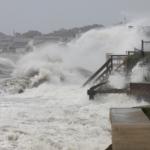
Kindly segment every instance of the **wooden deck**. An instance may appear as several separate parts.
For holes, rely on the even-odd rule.
[[[150,121],[140,108],[112,108],[110,111],[110,117],[112,128],[112,144],[113,150],[150,150]]]

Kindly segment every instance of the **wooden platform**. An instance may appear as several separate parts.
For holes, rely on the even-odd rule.
[[[150,83],[130,83],[130,94],[136,96],[148,97],[149,99],[150,95]]]
[[[110,111],[110,117],[112,128],[112,144],[113,150],[150,150],[150,121],[140,108],[112,108]]]

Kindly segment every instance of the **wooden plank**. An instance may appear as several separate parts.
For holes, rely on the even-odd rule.
[[[140,108],[114,108],[110,110],[110,117],[112,128],[112,136],[113,150],[150,150],[150,121],[143,112]]]
[[[129,123],[127,124],[136,123],[150,123],[149,119],[148,119],[140,108],[113,108],[111,109],[110,110],[110,115],[111,113],[110,120],[111,118],[111,123],[115,124],[117,123],[118,125],[118,123],[122,124]]]
[[[127,89],[102,89],[95,91],[100,94],[114,93],[127,93]]]
[[[104,63],[102,67],[100,67],[88,80],[82,85],[85,86],[89,83],[102,71],[111,61],[111,59],[108,60]]]
[[[138,96],[147,97],[145,96],[149,97],[150,95],[150,83],[130,83],[130,94],[136,96]]]
[[[102,75],[103,76],[106,72],[107,74],[107,70],[108,72],[110,67],[112,71],[113,67],[114,63],[115,65],[114,61],[118,60],[122,60],[126,58],[128,56],[126,55],[111,55],[108,57],[110,57],[103,65],[103,66],[98,69],[87,81],[82,85],[85,86],[88,84],[97,77],[97,79],[94,81],[96,81],[101,78]],[[97,76],[106,68],[106,71],[105,69],[104,74],[102,73],[103,74],[98,77]]]
[[[103,76],[107,74],[108,76],[108,73],[111,68],[110,66],[109,68],[107,68],[96,78],[94,82],[96,82],[102,78]]]

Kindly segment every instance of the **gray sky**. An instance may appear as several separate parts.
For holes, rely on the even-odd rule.
[[[0,0],[0,31],[5,33],[12,34],[13,30],[17,32],[24,32],[28,30],[38,30],[45,33],[56,29],[63,28],[68,28],[72,27],[85,25],[97,23],[107,25],[113,24],[122,20],[124,15],[135,17],[149,16],[150,12],[150,0]]]

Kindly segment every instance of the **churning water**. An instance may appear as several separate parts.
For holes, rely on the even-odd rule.
[[[124,94],[112,94],[97,96],[94,101],[89,101],[86,92],[87,88],[82,88],[81,86],[91,73],[105,62],[105,53],[125,53],[126,50],[133,50],[134,47],[139,47],[140,41],[144,36],[140,30],[136,27],[131,29],[126,25],[125,25],[102,29],[92,30],[80,36],[81,37],[65,45],[57,44],[53,44],[47,45],[41,48],[35,48],[34,51],[20,57],[17,62],[12,59],[6,58],[0,58],[0,71],[2,75],[0,82],[1,82],[0,90],[1,94],[0,99],[0,150],[86,150],[104,150],[111,142],[111,129],[109,121],[109,109],[112,107],[129,107],[143,105],[147,103],[143,101],[139,102],[133,97],[129,97]],[[122,82],[121,78],[120,80],[115,82]],[[113,76],[112,79],[117,80]],[[18,94],[19,91],[22,94]]]

